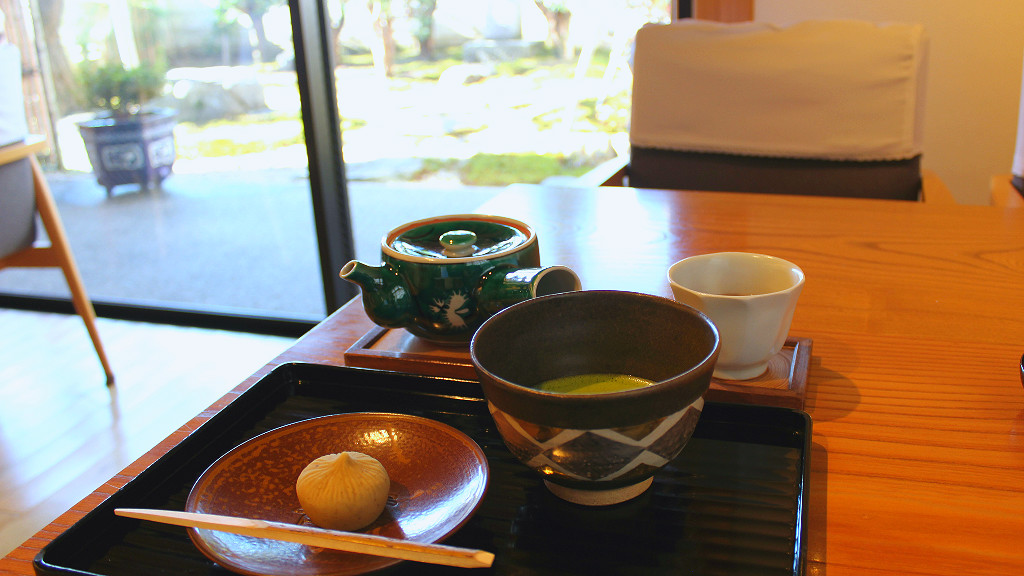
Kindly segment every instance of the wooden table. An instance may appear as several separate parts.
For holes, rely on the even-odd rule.
[[[833,576],[883,574],[1024,574],[1024,393],[1018,373],[1024,346],[1024,210],[880,201],[619,189],[576,189],[516,185],[479,209],[524,220],[537,227],[544,264],[567,264],[579,273],[585,289],[622,289],[671,296],[665,277],[669,264],[687,255],[711,251],[738,250],[768,253],[796,262],[806,271],[807,279],[790,334],[814,339],[805,410],[814,418],[807,573]],[[0,573],[32,574],[31,561],[40,548],[277,365],[291,360],[342,365],[345,350],[372,327],[356,300],[333,314],[280,356],[0,562]]]

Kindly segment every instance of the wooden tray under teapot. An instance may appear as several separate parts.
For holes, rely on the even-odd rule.
[[[438,345],[411,335],[405,330],[374,327],[347,350],[344,356],[346,364],[350,366],[429,376],[476,380],[477,376],[471,361],[467,347]],[[797,409],[803,409],[806,383],[811,355],[812,340],[808,338],[789,337],[780,352],[769,363],[768,371],[756,378],[740,381],[713,379],[706,398],[715,401],[749,403]]]

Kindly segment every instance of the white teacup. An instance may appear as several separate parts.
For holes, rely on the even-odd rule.
[[[795,309],[805,278],[803,271],[791,262],[773,256],[740,252],[724,252],[692,256],[675,263],[669,268],[668,277],[675,299],[703,311],[718,327],[721,340],[720,355],[713,375],[720,379],[743,380],[758,377],[766,371],[769,362],[784,346]]]

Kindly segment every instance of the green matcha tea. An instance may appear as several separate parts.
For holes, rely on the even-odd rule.
[[[654,382],[643,378],[620,374],[583,374],[554,379],[542,382],[536,388],[541,391],[565,394],[595,394],[616,392],[640,388],[654,384]]]

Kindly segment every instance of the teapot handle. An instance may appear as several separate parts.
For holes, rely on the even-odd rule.
[[[524,268],[520,269],[496,268],[484,275],[477,300],[479,309],[483,311],[487,317],[511,305],[536,297],[581,290],[581,283],[576,273],[566,266],[551,266],[543,268]]]

